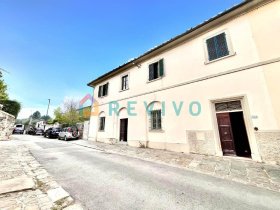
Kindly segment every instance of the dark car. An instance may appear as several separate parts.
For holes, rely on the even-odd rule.
[[[40,128],[37,128],[35,131],[34,135],[44,135],[44,130]]]
[[[36,129],[32,127],[31,127],[25,132],[30,135],[35,135],[35,133]]]
[[[58,138],[58,135],[61,130],[60,128],[50,128],[46,130],[44,134],[44,137],[51,138]]]

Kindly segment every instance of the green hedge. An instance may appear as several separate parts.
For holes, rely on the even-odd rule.
[[[19,102],[11,100],[0,100],[0,104],[4,105],[3,106],[3,109],[2,110],[16,117],[17,119],[18,113],[19,113],[21,108],[21,104]]]

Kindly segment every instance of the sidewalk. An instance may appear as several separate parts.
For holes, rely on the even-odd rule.
[[[169,151],[145,148],[136,148],[128,146],[124,144],[107,144],[98,142],[83,140],[73,141],[74,144],[111,153],[129,156],[130,157],[156,162],[186,169],[209,175],[216,177],[238,182],[245,184],[263,188],[274,191],[280,192],[280,166],[278,166],[255,162],[249,159],[242,158],[224,157],[209,156],[203,155],[178,153]]]
[[[36,161],[27,148],[16,141],[0,141],[0,209],[11,210],[51,210],[59,210],[72,204],[73,200],[68,193],[61,188],[41,165]]]

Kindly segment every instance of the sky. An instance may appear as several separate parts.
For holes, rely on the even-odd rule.
[[[0,0],[0,68],[4,69],[10,73],[4,73],[4,79],[8,86],[8,91],[10,99],[18,100],[23,106],[18,118],[27,118],[38,109],[45,116],[49,99],[51,99],[49,114],[53,117],[53,110],[62,104],[64,100],[71,99],[80,100],[87,94],[92,93],[92,89],[86,84],[101,75],[142,54],[148,50],[216,15],[221,12],[243,1],[241,0],[130,0],[104,0],[100,1],[94,0]]]

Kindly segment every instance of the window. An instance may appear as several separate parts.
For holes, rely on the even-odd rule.
[[[229,56],[229,50],[227,41],[226,37],[226,33],[225,32],[213,37],[206,40],[207,49],[208,53],[208,61],[210,61],[227,56],[228,54]]]
[[[153,110],[155,111],[151,111],[151,130],[160,130],[162,128],[161,123],[161,110]]]
[[[164,74],[164,66],[163,59],[162,59],[157,62],[153,63],[149,65],[149,81],[151,81],[163,76]]]
[[[124,75],[126,76],[122,76],[121,81],[121,90],[127,90],[129,88],[128,83],[128,75]]]
[[[99,86],[98,95],[98,97],[103,97],[108,95],[108,87],[109,83],[106,83],[106,84]]]
[[[105,129],[105,117],[100,117],[99,120],[99,131],[104,131]]]
[[[216,103],[215,106],[216,112],[220,112],[225,111],[227,112],[235,110],[242,110],[242,108],[241,101],[229,101],[231,102]]]

